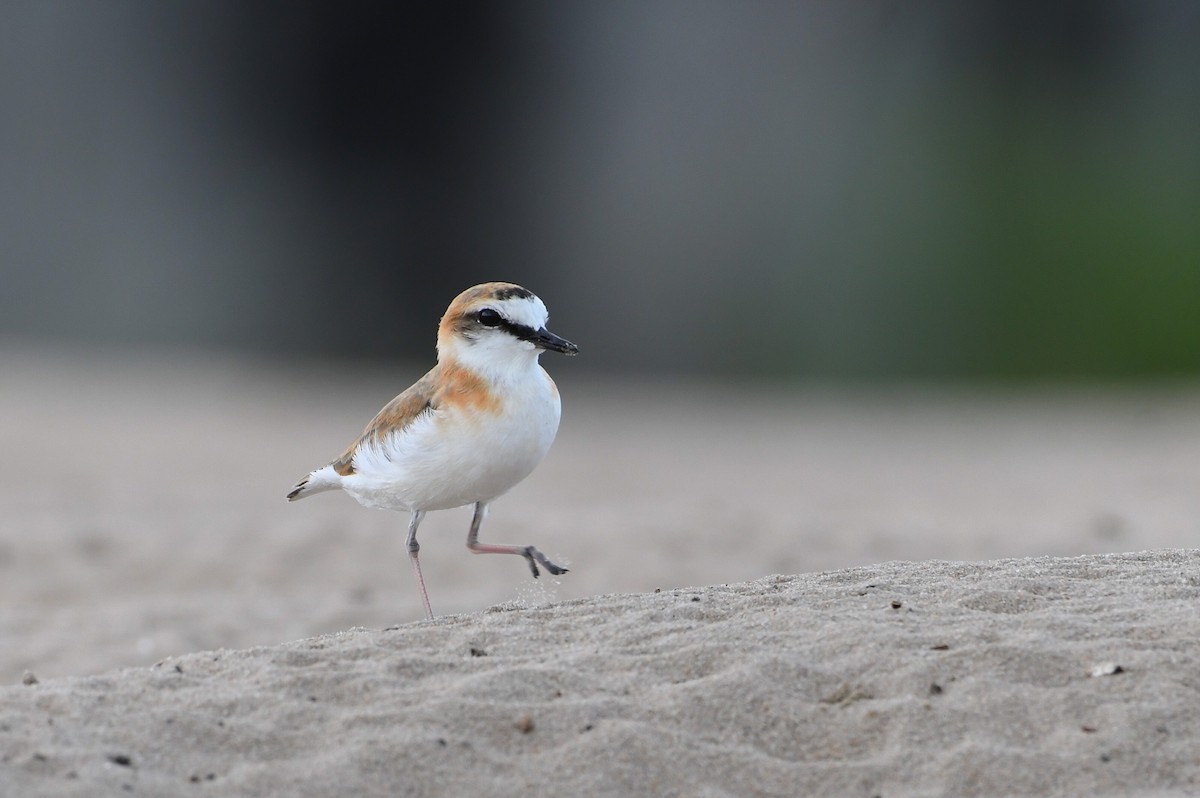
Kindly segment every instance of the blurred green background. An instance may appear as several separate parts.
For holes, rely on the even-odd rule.
[[[497,278],[523,283],[548,301],[555,330],[582,345],[579,367],[599,370],[847,379],[1130,379],[1196,376],[1200,360],[1200,4],[1188,2],[672,2],[350,3],[120,0],[101,3],[8,0],[0,9],[0,340],[201,347],[285,357],[432,359],[434,324],[450,298],[469,284]]]

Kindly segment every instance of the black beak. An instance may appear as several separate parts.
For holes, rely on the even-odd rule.
[[[572,356],[578,354],[579,350],[576,345],[542,328],[527,335],[524,339],[533,343],[538,347],[545,350],[550,350]]]

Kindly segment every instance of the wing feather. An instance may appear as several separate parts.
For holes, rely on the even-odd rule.
[[[431,412],[439,404],[435,389],[439,367],[435,367],[409,388],[385,405],[366,427],[361,435],[351,443],[343,453],[331,463],[335,471],[343,477],[356,473],[353,463],[354,454],[363,443],[377,442],[385,435],[402,431],[425,412]]]

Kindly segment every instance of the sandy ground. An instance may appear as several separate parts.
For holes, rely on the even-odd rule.
[[[0,771],[7,795],[480,795],[699,796],[1110,795],[1195,794],[1200,788],[1200,577],[1200,554],[1194,551],[1001,561],[982,564],[900,563],[715,587],[596,597],[531,609],[512,605],[384,630],[357,630],[271,647],[192,654],[106,675],[0,688]]]
[[[1004,394],[909,388],[862,392],[601,380],[580,375],[571,361],[546,359],[564,394],[564,421],[555,448],[536,474],[493,506],[483,539],[536,545],[571,573],[534,582],[519,558],[469,555],[464,546],[469,510],[430,514],[422,528],[422,561],[438,621],[424,623],[403,547],[404,516],[361,508],[339,493],[287,504],[282,496],[299,476],[335,456],[380,405],[418,376],[422,368],[337,368],[153,354],[135,358],[12,347],[0,349],[0,508],[0,685],[0,794],[179,793],[194,778],[223,794],[673,794],[702,795],[871,794],[1144,793],[1198,790],[1197,672],[1200,481],[1200,392],[1193,385],[1144,390],[1046,390]],[[961,564],[941,562],[1150,551],[1155,554]],[[1090,676],[1108,662],[1123,672]]]

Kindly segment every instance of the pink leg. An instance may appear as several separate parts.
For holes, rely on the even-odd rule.
[[[542,553],[532,546],[525,546],[494,544],[483,544],[478,542],[479,529],[487,511],[487,503],[479,502],[476,506],[474,515],[468,536],[467,545],[470,551],[475,554],[486,553],[509,554],[526,557],[533,575],[536,579],[540,574],[537,564],[540,563],[553,575],[567,574],[568,570],[551,562]]]
[[[424,515],[424,511],[414,510],[411,516],[406,543],[413,569],[421,595],[427,619],[432,620],[433,616],[418,558],[420,546],[416,539],[416,533],[420,522]]]

